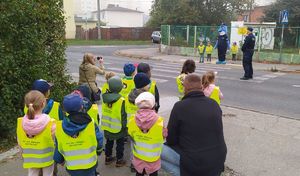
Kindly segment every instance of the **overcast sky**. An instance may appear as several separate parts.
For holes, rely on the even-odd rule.
[[[271,3],[277,1],[275,0],[255,0],[255,2],[259,5],[267,5]]]

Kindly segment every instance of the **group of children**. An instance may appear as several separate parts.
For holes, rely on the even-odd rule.
[[[68,173],[72,176],[95,176],[100,175],[96,170],[98,163],[98,157],[102,152],[104,147],[105,159],[105,166],[114,163],[116,167],[121,167],[127,164],[124,158],[124,145],[129,134],[130,137],[132,154],[131,158],[132,171],[134,170],[138,176],[146,174],[155,176],[160,168],[160,154],[162,149],[163,141],[166,136],[162,117],[158,116],[159,104],[159,93],[155,81],[151,79],[151,69],[149,65],[145,63],[141,63],[137,65],[126,63],[123,68],[125,76],[122,79],[113,72],[108,72],[105,77],[107,81],[102,88],[102,111],[101,118],[99,118],[98,107],[97,102],[92,102],[91,95],[91,91],[88,85],[80,85],[71,93],[65,96],[61,105],[50,98],[50,90],[53,85],[44,80],[36,80],[33,84],[31,91],[26,94],[24,99],[25,105],[24,110],[25,116],[18,118],[17,133],[18,143],[22,150],[22,155],[24,159],[23,167],[28,169],[28,176],[35,176],[41,175],[48,176],[57,175],[57,164],[64,165]],[[113,154],[113,147],[116,140],[116,158]],[[103,148],[104,136],[107,142]]]
[[[131,146],[131,154],[130,158],[132,170],[138,176],[146,174],[152,176],[158,175],[158,171],[160,168],[160,157],[164,140],[167,135],[167,131],[164,127],[163,118],[158,115],[159,106],[159,93],[155,81],[151,79],[151,67],[146,63],[141,63],[137,65],[126,63],[123,68],[125,76],[121,78],[112,72],[107,72],[105,76],[106,81],[102,88],[102,108],[101,119],[99,116],[98,105],[91,98],[91,91],[88,85],[80,85],[71,93],[65,96],[62,102],[62,109],[60,103],[50,99],[50,90],[53,85],[44,80],[36,80],[33,84],[32,90],[27,93],[24,99],[25,105],[24,109],[25,117],[18,118],[17,131],[18,143],[22,149],[22,155],[24,159],[23,167],[28,169],[28,176],[35,176],[41,175],[48,176],[57,175],[57,164],[64,165],[68,173],[72,176],[95,176],[100,175],[97,171],[98,161],[98,157],[102,152],[104,147],[105,159],[105,166],[114,163],[116,167],[121,167],[127,164],[124,158],[124,145],[129,135]],[[208,72],[202,76],[203,91],[205,95],[215,100],[219,103],[223,96],[219,88],[214,84],[215,78],[215,72]],[[194,60],[188,60],[183,64],[181,75],[177,77],[177,84],[181,100],[184,95],[183,93],[184,89],[182,83],[186,75],[195,72],[196,67]],[[116,141],[116,158],[113,154],[113,146]],[[103,146],[104,136],[106,140],[105,146]]]
[[[207,45],[204,45],[203,42],[200,42],[198,48],[198,50],[200,57],[199,63],[204,63],[205,52],[207,55],[207,62],[211,62],[211,59],[214,47],[211,44],[211,42],[207,42]],[[238,46],[236,42],[233,42],[233,45],[232,45],[230,50],[232,55],[232,60],[235,61],[237,60]]]

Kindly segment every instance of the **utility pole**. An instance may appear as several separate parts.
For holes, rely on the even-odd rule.
[[[251,18],[252,12],[254,1],[254,0],[250,0],[249,9],[249,18],[248,19],[250,23],[252,19]]]
[[[97,0],[97,9],[98,23],[97,27],[98,31],[98,39],[101,40],[101,29],[100,22],[101,24],[100,16],[101,18],[100,13],[100,0]]]

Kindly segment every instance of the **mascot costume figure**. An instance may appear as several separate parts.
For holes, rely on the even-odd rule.
[[[228,31],[226,24],[222,23],[218,30],[219,33],[216,44],[214,48],[216,49],[217,47],[218,51],[218,62],[217,60],[216,64],[226,64],[226,56],[227,50],[231,49],[230,48],[230,44],[227,33]]]

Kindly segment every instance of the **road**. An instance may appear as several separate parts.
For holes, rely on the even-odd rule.
[[[255,71],[254,76],[254,80],[246,81],[240,81],[239,79],[242,75],[243,72],[242,67],[230,66],[226,65],[202,64],[197,63],[196,73],[202,74],[209,70],[217,71],[217,85],[219,85],[225,97],[225,98],[221,105],[236,107],[290,118],[300,119],[300,107],[299,109],[300,98],[300,78],[299,74],[276,73],[265,71]],[[154,60],[140,60],[115,56],[113,51],[134,48],[138,48],[157,47],[157,45],[151,46],[76,46],[68,47],[66,51],[69,72],[77,81],[78,77],[78,68],[82,60],[82,57],[85,52],[90,52],[104,57],[106,67],[108,71],[113,71],[122,76],[123,71],[122,68],[125,62],[132,62],[136,63],[141,62],[146,62],[153,66],[152,76],[158,83],[159,91],[162,97],[172,97],[177,96],[177,88],[175,78],[181,70],[182,64],[178,63]],[[100,85],[106,80],[100,75],[98,80]]]

